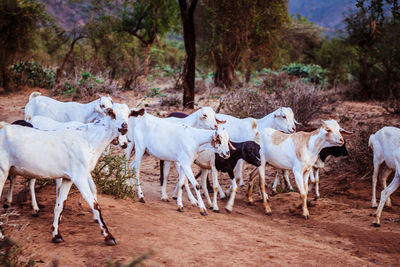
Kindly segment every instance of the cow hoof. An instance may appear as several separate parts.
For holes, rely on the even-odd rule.
[[[164,202],[169,202],[169,199],[167,198],[162,198],[161,200]]]
[[[227,200],[227,199],[226,195],[225,197],[221,197],[220,200],[225,201],[223,200]]]
[[[59,235],[55,235],[57,236],[53,237],[52,242],[55,243],[60,243],[64,242],[64,241],[61,235],[57,234]]]
[[[267,211],[266,210],[265,215],[270,216],[272,215],[272,212],[271,211]]]
[[[288,191],[293,192],[294,192],[296,191],[292,188]]]
[[[7,209],[11,206],[7,203],[4,203],[3,208],[5,209]]]
[[[233,211],[227,208],[225,208],[225,209],[227,213],[231,213]]]
[[[200,213],[202,216],[206,216],[207,214],[206,209],[202,209],[201,208]]]
[[[111,236],[107,236],[104,241],[107,246],[113,246],[117,244],[113,236],[109,235]]]
[[[316,196],[315,195],[314,200],[316,200],[320,199],[320,196]]]
[[[273,196],[277,195],[277,192],[276,191],[272,191],[271,194],[271,196]]]
[[[192,207],[197,207],[198,206],[197,203],[192,203],[192,205],[191,203]]]
[[[380,227],[380,224],[375,222],[373,224],[374,227]]]
[[[39,217],[40,213],[39,214],[40,210],[34,210],[34,212],[32,214],[33,217]]]
[[[253,206],[254,205],[254,201],[249,201],[248,200],[247,205]]]
[[[184,212],[184,211],[183,207],[178,207],[177,210],[179,212]]]
[[[303,215],[304,219],[308,220],[309,219],[309,215]]]
[[[97,219],[93,219],[94,224],[95,223],[99,223]]]
[[[213,208],[214,207],[210,206],[209,209],[212,210]]]
[[[218,213],[220,212],[219,209],[213,209],[213,212]]]
[[[144,203],[145,203],[145,201],[143,197],[141,197],[140,199],[139,197],[139,202]]]

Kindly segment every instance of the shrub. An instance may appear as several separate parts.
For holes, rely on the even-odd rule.
[[[228,113],[241,118],[248,117],[260,118],[280,107],[291,107],[295,115],[296,120],[304,124],[308,123],[316,113],[321,111],[324,96],[318,86],[310,83],[305,83],[302,79],[294,77],[282,72],[277,74],[271,73],[266,75],[262,83],[259,87],[239,89],[234,90],[225,97],[221,103],[221,107]]]
[[[32,87],[39,87],[48,89],[53,87],[55,80],[55,74],[52,70],[44,68],[41,64],[32,62],[20,62],[12,65],[11,69],[14,74],[13,78],[16,84],[22,86],[26,85]]]
[[[180,106],[181,102],[181,96],[178,94],[174,94],[166,96],[165,96],[161,98],[161,101],[160,105],[163,106],[173,106],[177,107]]]
[[[320,85],[323,89],[326,81],[326,71],[323,69],[318,65],[311,64],[307,65],[306,65],[299,63],[293,63],[289,65],[282,67],[281,71],[284,71],[290,75],[294,75],[295,76],[300,77],[306,82],[311,82]]]
[[[348,164],[354,172],[363,174],[371,171],[373,166],[372,161],[372,157],[373,153],[370,147],[368,146],[369,136],[374,133],[379,129],[377,128],[371,129],[371,125],[362,125],[358,124],[352,129],[353,133],[349,138],[346,138],[346,147],[349,152],[349,156],[344,159]]]
[[[135,199],[134,186],[126,184],[128,179],[133,179],[135,175],[135,172],[129,168],[128,160],[123,156],[110,154],[105,156],[100,159],[92,173],[93,179],[100,193],[109,194],[114,196],[118,198],[128,198]]]
[[[72,77],[66,78],[53,89],[53,95],[73,96],[73,98],[83,99],[90,98],[97,93],[112,93],[112,89],[110,86],[106,86],[103,79],[99,77],[93,76],[90,72],[83,70],[79,77]]]
[[[306,125],[314,116],[316,114],[320,112],[323,104],[324,93],[315,84],[304,82],[303,79],[295,78],[281,72],[282,73],[267,75],[262,86],[263,89],[271,92],[269,96],[269,102],[271,102],[273,107],[291,107],[295,115],[296,120]]]

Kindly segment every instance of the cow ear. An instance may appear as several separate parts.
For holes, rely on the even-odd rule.
[[[137,111],[133,110],[132,109],[129,115],[129,117],[133,116],[134,117],[143,116],[145,112],[145,109],[143,108]]]
[[[215,118],[218,125],[219,124],[225,124],[226,122],[227,121],[223,121],[216,119],[218,118]]]
[[[354,133],[349,131],[348,131],[342,128],[339,129],[341,130],[339,130],[341,134],[348,135],[350,135]]]
[[[116,115],[112,108],[107,108],[106,110],[106,114],[112,118],[112,119],[116,119]]]

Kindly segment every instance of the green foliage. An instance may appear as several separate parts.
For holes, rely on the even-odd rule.
[[[276,65],[280,65],[285,64],[292,62],[311,63],[315,61],[314,50],[319,48],[321,44],[322,38],[323,28],[319,26],[314,23],[309,21],[305,18],[298,15],[295,17],[291,17],[290,23],[287,24],[287,27],[284,35],[282,41],[279,51],[279,58],[276,59]]]
[[[53,87],[55,80],[55,74],[52,70],[44,68],[41,64],[33,62],[22,62],[16,63],[12,65],[11,69],[15,75],[14,79],[17,80],[19,85],[27,85],[31,87],[39,87],[48,89]]]
[[[88,89],[92,89],[95,86],[100,84],[104,84],[104,80],[101,78],[94,77],[90,72],[86,72],[84,69],[81,74],[81,77],[77,84],[80,86],[84,86],[88,88]]]
[[[125,0],[123,3],[123,7],[120,11],[119,17],[120,17],[122,25],[122,30],[141,37],[137,37],[148,41],[154,39],[156,35],[162,36],[171,30],[177,32],[180,30],[180,24],[179,7],[177,1],[171,0],[145,0],[133,1]]]
[[[333,86],[339,83],[348,82],[350,81],[350,76],[349,74],[352,70],[351,66],[353,66],[356,59],[356,51],[353,46],[350,45],[343,40],[338,38],[333,38],[329,39],[324,39],[320,48],[315,51],[316,59],[317,64],[321,65],[325,69],[327,70],[327,78],[329,83]]]
[[[218,86],[225,86],[229,87],[234,77],[236,68],[250,72],[255,67],[261,68],[265,66],[271,66],[274,61],[274,56],[275,52],[279,46],[279,41],[284,33],[285,28],[285,24],[288,20],[288,13],[286,1],[271,0],[267,1],[228,1],[208,0],[198,5],[196,20],[196,24],[202,26],[197,28],[197,42],[199,46],[199,59],[201,64],[215,66],[214,83]]]
[[[314,65],[312,64],[306,65],[299,63],[293,63],[283,67],[282,66],[281,70],[284,71],[290,75],[293,75],[302,78],[304,82],[311,82],[320,85],[323,89],[326,81],[326,70],[322,69],[319,65]]]
[[[389,97],[400,97],[400,51],[397,46],[400,42],[400,26],[399,3],[396,1],[386,1],[380,0],[372,1],[358,0],[356,5],[358,10],[349,14],[345,20],[348,37],[346,39],[347,43],[355,47],[357,52],[357,62],[352,69],[352,73],[358,82],[365,97],[383,99]]]
[[[37,29],[40,23],[45,24],[48,18],[44,12],[43,5],[33,0],[5,0],[0,2],[0,84],[7,90],[11,90],[8,85],[9,80],[8,75],[9,67],[17,58],[21,59],[27,56],[31,53],[30,49],[35,48]]]
[[[158,97],[156,96],[160,97],[164,97],[165,95],[161,93],[163,91],[159,89],[161,88],[155,87],[157,88],[151,88],[151,93],[147,96],[150,97]]]
[[[135,175],[135,172],[129,168],[129,162],[124,156],[108,154],[100,159],[92,172],[93,179],[100,193],[109,194],[114,196],[118,198],[128,198],[135,199],[134,186],[126,183],[130,179],[134,179]],[[108,167],[107,171],[106,165]]]
[[[53,94],[56,95],[72,96],[76,98],[83,99],[90,99],[97,92],[107,93],[111,93],[108,87],[104,84],[104,78],[94,76],[93,74],[83,69],[79,77],[66,78],[56,86],[53,90]]]

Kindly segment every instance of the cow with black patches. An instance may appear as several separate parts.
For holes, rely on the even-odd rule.
[[[230,155],[229,148],[229,137],[225,130],[207,130],[194,128],[183,124],[173,123],[165,119],[156,117],[149,114],[144,111],[134,111],[131,114],[129,127],[133,137],[135,150],[135,160],[129,165],[136,170],[136,183],[140,186],[140,165],[145,152],[161,160],[179,163],[179,188],[177,201],[178,211],[183,211],[182,196],[182,188],[187,177],[192,184],[196,193],[201,215],[207,215],[206,210],[199,191],[199,185],[195,179],[191,167],[191,165],[196,158],[198,154],[207,149],[227,159]]]
[[[322,121],[322,126],[313,132],[298,132],[291,134],[286,134],[270,128],[267,128],[260,132],[261,158],[261,164],[258,169],[258,173],[260,177],[260,186],[262,194],[265,212],[268,216],[271,214],[271,209],[267,201],[268,196],[265,192],[265,169],[266,163],[276,168],[290,170],[294,173],[296,184],[300,194],[299,201],[289,210],[293,211],[302,205],[303,216],[307,219],[309,216],[309,212],[307,206],[308,178],[312,167],[318,158],[320,152],[324,147],[341,146],[345,143],[341,134],[352,134],[341,128],[335,120]],[[248,192],[248,202],[253,203],[252,194],[253,185],[257,174],[257,169],[250,174],[250,181]]]
[[[328,147],[322,149],[317,160],[314,164],[310,173],[310,180],[311,182],[309,186],[309,191],[313,190],[312,189],[312,184],[315,184],[315,197],[316,199],[320,198],[319,187],[319,170],[325,167],[325,162],[328,156],[332,156],[334,157],[347,156],[348,152],[346,146],[346,141],[342,146],[338,146]],[[294,191],[289,179],[289,170],[282,170],[286,185],[290,191]],[[275,194],[277,193],[276,189],[279,182],[279,171],[278,171],[275,178],[272,188],[272,193]]]
[[[201,173],[200,171],[202,187],[208,202],[214,212],[219,212],[217,201],[217,197],[219,186],[217,170],[218,171],[228,174],[231,180],[233,189],[228,202],[225,208],[228,213],[232,211],[237,190],[237,186],[234,174],[234,169],[239,159],[242,159],[248,163],[257,167],[260,166],[260,145],[253,141],[248,141],[244,142],[231,142],[232,146],[230,148],[230,155],[229,159],[225,159],[216,154],[209,151],[205,151],[199,154],[194,163],[201,167]],[[211,171],[213,186],[213,202],[211,203],[207,187],[207,176],[210,169]]]

